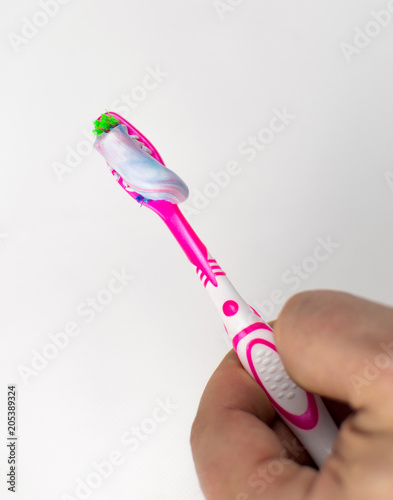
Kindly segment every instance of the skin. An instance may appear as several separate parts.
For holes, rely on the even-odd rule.
[[[295,295],[286,303],[274,324],[276,344],[286,369],[295,382],[309,391],[321,395],[340,429],[331,454],[319,470],[286,425],[279,419],[261,387],[243,369],[233,350],[227,354],[210,379],[203,393],[191,433],[191,445],[195,464],[201,487],[208,500],[393,500],[393,309],[345,293],[330,291],[310,291]]]

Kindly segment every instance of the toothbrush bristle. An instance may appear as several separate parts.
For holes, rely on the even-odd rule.
[[[112,116],[106,114],[102,114],[99,119],[94,121],[94,126],[93,133],[97,135],[97,136],[107,132],[120,124],[120,121]]]

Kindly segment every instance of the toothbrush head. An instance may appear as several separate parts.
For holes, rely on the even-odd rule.
[[[137,201],[145,205],[149,204],[149,208],[153,208],[154,202],[169,202],[175,204],[182,202],[188,197],[188,188],[179,176],[166,167],[160,155],[154,147],[138,130],[117,114],[107,112],[94,121],[94,132],[97,136],[93,147],[102,154],[119,184]]]

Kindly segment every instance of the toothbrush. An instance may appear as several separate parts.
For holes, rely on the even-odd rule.
[[[197,274],[218,310],[237,356],[245,369],[264,390],[276,411],[305,447],[319,468],[331,451],[338,429],[319,396],[305,391],[294,382],[286,372],[276,348],[272,328],[264,322],[259,313],[243,300],[217,262],[210,254],[176,205],[188,197],[188,188],[178,175],[167,168],[155,147],[134,127],[118,114],[113,112],[106,112],[96,120],[94,132],[97,136],[94,146],[105,158],[112,174],[123,189],[137,201],[159,215],[177,240],[186,255],[195,268]]]

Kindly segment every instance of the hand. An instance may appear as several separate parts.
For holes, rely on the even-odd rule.
[[[295,382],[307,390],[321,395],[340,429],[331,454],[319,470],[286,425],[279,419],[263,390],[242,367],[234,351],[230,351],[211,377],[203,393],[191,433],[191,445],[197,472],[202,489],[207,500],[393,500],[393,309],[345,293],[329,291],[314,291],[296,294],[285,305],[274,325],[276,345],[286,369]]]

